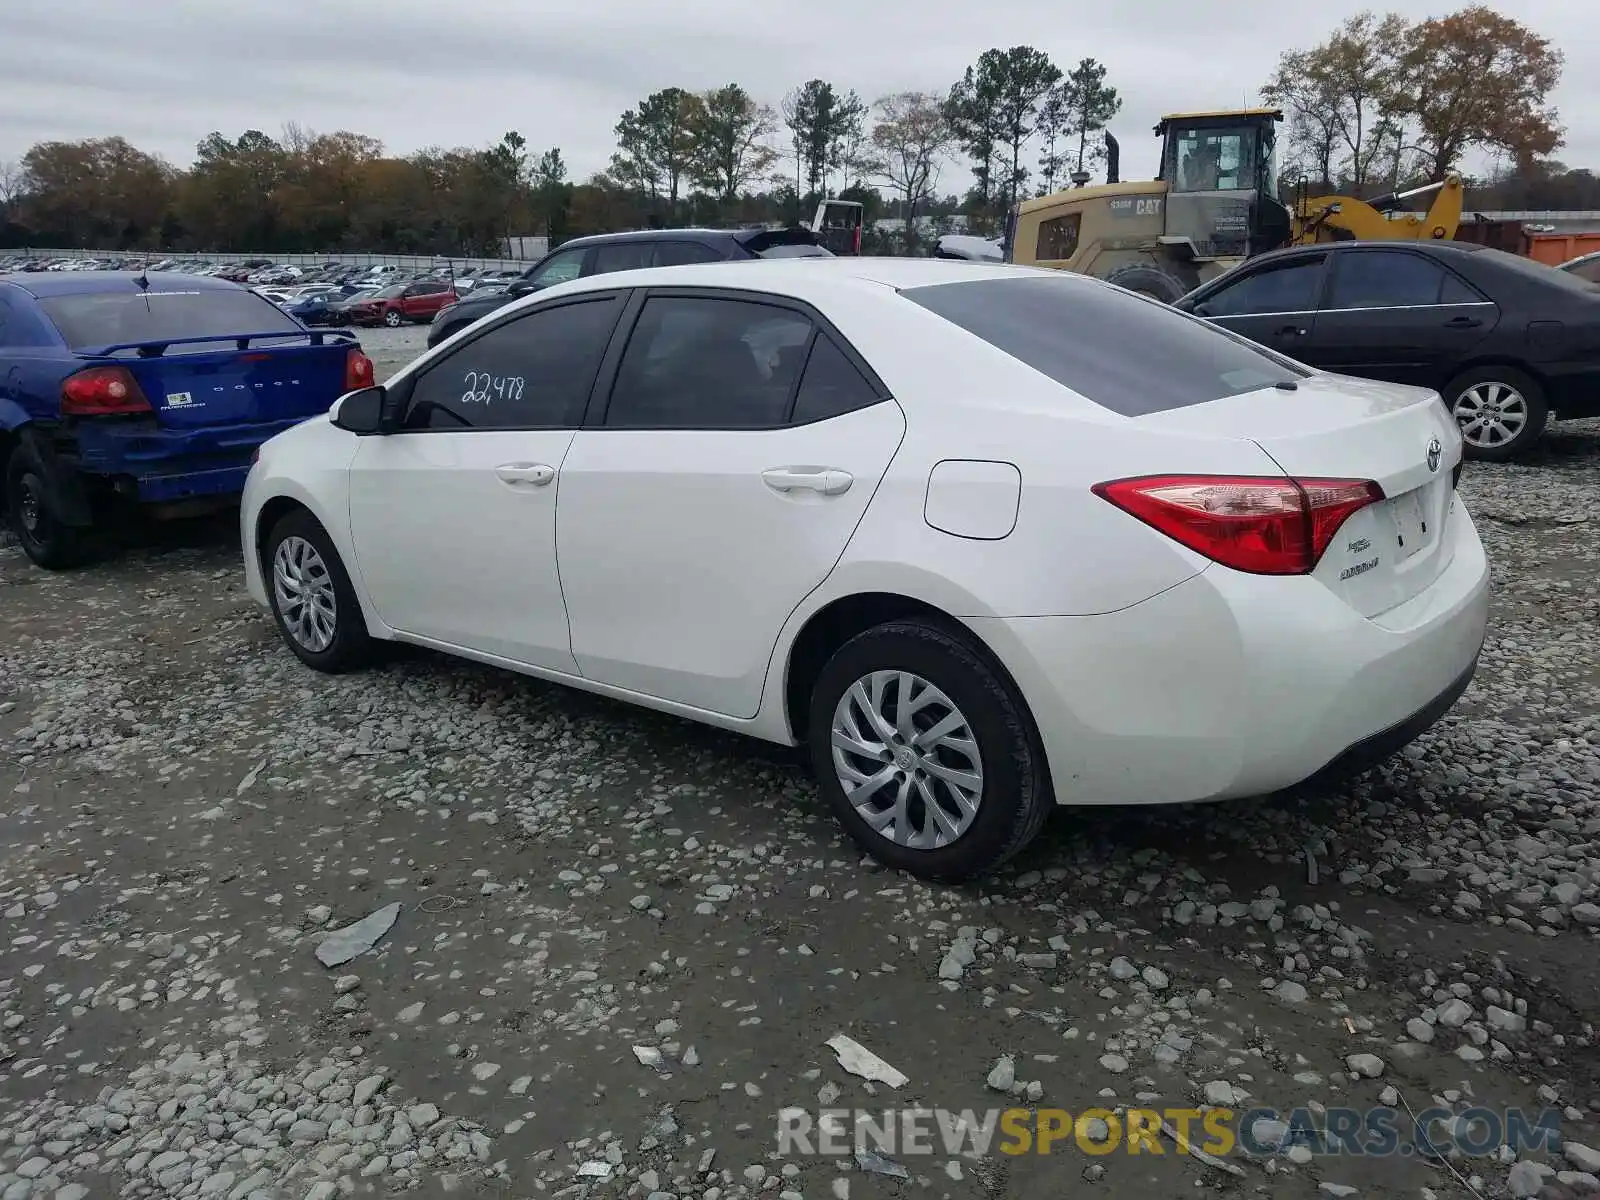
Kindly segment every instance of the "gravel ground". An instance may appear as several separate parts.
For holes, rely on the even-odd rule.
[[[322,678],[299,666],[243,592],[231,519],[156,530],[115,560],[71,575],[35,571],[9,539],[0,553],[0,1200],[111,1195],[313,1199],[389,1192],[654,1198],[1104,1196],[1159,1200],[1206,1190],[1288,1197],[1524,1195],[1592,1182],[1599,1165],[1600,1069],[1593,1024],[1600,1011],[1600,715],[1595,628],[1600,425],[1559,426],[1529,465],[1469,468],[1463,486],[1494,560],[1495,613],[1481,672],[1459,707],[1404,755],[1341,791],[1183,810],[1062,812],[1025,856],[987,886],[934,889],[861,861],[822,810],[806,773],[774,749],[519,677],[419,652],[357,677]],[[1240,1108],[1552,1106],[1563,1110],[1564,1155],[1229,1158],[1225,1168],[1168,1153],[897,1157],[900,1164],[777,1154],[777,1112],[791,1106],[982,1108],[1031,1103],[1069,1108],[1222,1104]],[[330,968],[315,953],[329,931],[400,906],[376,948]],[[823,1043],[843,1031],[910,1077],[898,1090],[847,1073]],[[423,340],[411,329],[363,335],[384,374]]]

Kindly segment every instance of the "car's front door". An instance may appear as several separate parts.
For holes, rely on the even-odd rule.
[[[1356,376],[1418,386],[1441,387],[1467,352],[1493,329],[1498,319],[1497,306],[1435,260],[1415,251],[1389,247],[1352,246],[1337,248],[1332,255],[1331,278],[1311,339],[1312,347],[1308,360],[1326,369]]]
[[[1285,355],[1311,363],[1305,356],[1310,346],[1317,319],[1316,311],[1324,280],[1326,252],[1318,252],[1275,260],[1253,267],[1246,266],[1225,279],[1222,286],[1192,307],[1194,313]]]
[[[782,300],[743,293],[662,290],[644,300],[619,363],[599,385],[610,394],[599,422],[578,432],[562,470],[557,547],[578,666],[587,678],[719,714],[748,718],[758,711],[768,662],[783,624],[805,596],[823,582],[844,550],[903,436],[904,416],[856,356],[808,311]]]
[[[401,432],[361,438],[350,472],[350,517],[360,571],[382,621],[413,636],[555,671],[576,672],[555,556],[557,479],[624,300],[618,293],[587,294],[517,315],[456,346],[396,392],[406,400]]]

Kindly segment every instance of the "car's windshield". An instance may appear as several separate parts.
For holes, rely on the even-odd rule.
[[[1496,265],[1526,277],[1540,280],[1554,287],[1591,297],[1596,294],[1596,285],[1577,274],[1538,261],[1491,248],[1482,248],[1474,251]]]
[[[989,278],[905,289],[902,295],[1099,405],[1126,416],[1138,416],[1198,404],[1307,377],[1310,373],[1250,342],[1158,302],[1087,280],[1029,275],[1010,279]]]
[[[40,306],[72,349],[133,343],[139,344],[198,337],[228,337],[246,334],[278,333],[301,334],[302,328],[273,303],[244,289],[208,288],[197,290],[72,294],[41,298]]]

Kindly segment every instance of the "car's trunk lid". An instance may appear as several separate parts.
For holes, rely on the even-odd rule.
[[[1312,575],[1365,616],[1376,616],[1420,594],[1451,564],[1451,545],[1447,528],[1454,496],[1452,475],[1462,455],[1460,434],[1435,392],[1319,373],[1301,381],[1296,390],[1263,389],[1141,418],[1142,423],[1199,434],[1252,440],[1291,478],[1373,480],[1382,487],[1385,499],[1352,515],[1340,529]]]
[[[129,370],[149,401],[160,424],[173,429],[300,419],[326,410],[345,389],[346,361],[353,342],[332,341],[319,345],[272,345],[222,350],[210,349],[178,353],[175,347],[158,357],[116,357],[115,361]]]

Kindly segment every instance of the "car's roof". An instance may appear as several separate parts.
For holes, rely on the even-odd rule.
[[[1448,256],[1466,256],[1480,251],[1485,248],[1475,243],[1447,240],[1408,239],[1343,241],[1285,247],[1250,258],[1247,262],[1252,266],[1279,258],[1332,250],[1361,249],[1382,249],[1405,250]]]
[[[568,240],[561,243],[556,250],[622,242],[662,240],[699,240],[704,241],[737,239],[763,230],[736,230],[693,227],[677,228],[649,229],[589,235]]]
[[[529,298],[636,287],[716,287],[761,291],[800,298],[811,297],[833,286],[875,286],[900,289],[976,280],[1043,276],[1078,281],[1092,286],[1095,281],[1066,272],[973,261],[927,258],[845,257],[743,260],[647,268],[588,276],[552,287]]]
[[[39,298],[80,294],[137,293],[143,290],[137,281],[142,277],[135,271],[77,271],[70,272],[0,273],[0,282],[9,283]],[[161,293],[202,290],[237,290],[239,285],[212,277],[169,272],[157,272],[144,277],[148,291]]]

